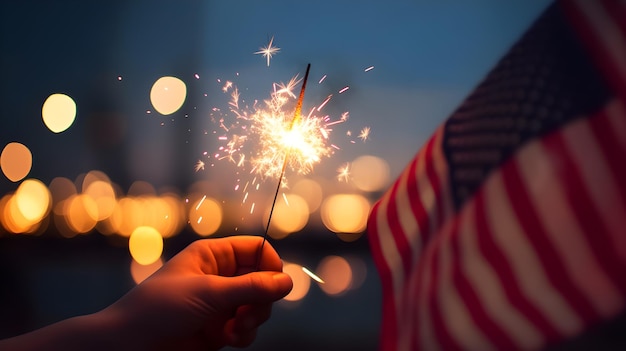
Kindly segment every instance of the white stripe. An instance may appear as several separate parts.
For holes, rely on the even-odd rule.
[[[412,249],[411,256],[411,266],[413,266],[419,256],[421,248],[421,235],[418,223],[412,211],[410,202],[410,198],[419,194],[408,194],[407,188],[408,180],[411,175],[408,168],[401,176],[399,180],[399,184],[395,198],[396,202],[400,225],[407,238],[408,242]],[[420,153],[417,157],[417,162],[423,161],[423,153]]]
[[[586,286],[592,284],[595,280],[593,276],[599,269],[593,255],[589,250],[575,218],[563,193],[558,177],[553,168],[553,160],[546,156],[546,150],[537,142],[532,142],[519,153],[518,160],[520,172],[532,205],[535,209],[548,237],[558,255],[557,259],[563,263],[569,277],[581,292],[588,293]],[[582,330],[582,323],[577,315],[566,307],[563,300],[562,311],[555,316],[567,335],[572,335]],[[603,279],[598,279],[599,284]]]
[[[440,259],[440,269],[439,276],[440,282],[438,298],[443,321],[453,339],[457,340],[463,349],[478,350],[490,350],[494,349],[480,329],[476,328],[476,324],[469,314],[467,309],[463,302],[459,297],[455,286],[452,281],[452,269],[451,240],[459,240],[459,238],[451,238],[451,220],[442,233],[445,237],[438,250],[441,250]],[[471,221],[466,211],[463,212],[462,218],[457,218],[466,225]]]
[[[616,135],[618,141],[621,145],[624,150],[626,150],[626,108],[624,105],[624,101],[615,99],[610,102],[607,106],[606,111],[607,116],[608,114],[608,119],[613,128],[612,129]]]
[[[558,161],[547,156],[547,150],[537,143],[536,154],[532,156],[537,167],[549,174],[550,179],[543,184],[538,184],[534,189],[534,201],[538,214],[542,221],[550,240],[552,241],[573,282],[592,304],[597,312],[605,316],[609,316],[615,314],[616,302],[621,300],[619,293],[599,265],[581,228],[576,215],[568,204],[568,199],[559,178],[568,176],[565,170],[558,170]],[[564,134],[574,126],[582,126],[587,120],[580,120],[564,128],[560,133]],[[590,150],[585,150],[580,161],[589,157],[600,157],[601,154],[589,154]],[[574,141],[592,147],[588,139]],[[533,176],[534,171],[528,170],[526,175],[527,179]],[[585,138],[582,134],[574,132],[574,136],[578,135]],[[552,155],[557,158],[562,155]],[[567,153],[573,155],[572,151]]]
[[[621,256],[623,263],[626,263],[626,237],[624,233],[626,222],[624,215],[626,211],[616,190],[618,186],[606,162],[607,161],[602,152],[598,147],[597,141],[589,127],[590,120],[583,119],[567,127],[563,132],[564,139],[571,152],[571,156],[578,167],[594,206],[605,225],[612,240],[612,246]],[[623,300],[617,289],[608,281],[606,285],[590,284],[588,285],[598,290],[594,298],[599,300],[601,311],[605,317],[613,314],[623,306]],[[608,118],[604,115],[599,115],[594,118]]]
[[[390,200],[395,200],[400,225],[409,243],[420,242],[417,238],[417,223],[411,213],[408,201],[407,186],[407,179],[409,176],[409,166],[401,175],[397,181],[398,186],[395,198]],[[410,347],[411,326],[407,323],[407,318],[411,318],[406,309],[406,299],[408,298],[405,292],[406,288],[406,281],[401,291],[397,291],[396,295],[397,317],[397,324],[398,330],[397,341],[398,349],[402,350],[404,349],[408,350]],[[415,259],[413,253],[411,259]],[[422,157],[420,153],[417,157]]]
[[[485,193],[487,202],[494,205],[489,207],[488,225],[493,229],[493,239],[507,258],[513,271],[514,278],[519,284],[521,292],[556,329],[563,333],[576,329],[580,324],[577,317],[550,283],[546,276],[537,254],[522,230],[518,220],[509,203],[503,183],[501,171],[496,171],[491,177]]]
[[[522,349],[537,349],[543,345],[544,341],[542,334],[513,306],[509,302],[497,275],[492,266],[485,260],[478,247],[477,235],[485,235],[485,233],[476,233],[474,218],[475,202],[471,201],[462,212],[467,212],[461,232],[459,236],[461,250],[460,255],[462,271],[467,278],[469,283],[476,292],[486,313],[496,324],[500,326],[509,337]],[[500,207],[500,202],[505,200],[500,198],[496,203],[486,202],[487,218],[492,217],[489,211],[492,207]]]
[[[621,76],[621,80],[626,80],[626,39],[620,31],[613,19],[602,6],[600,1],[579,0],[575,0],[577,6],[582,15],[587,19],[592,31],[597,39],[608,53],[610,57],[604,57],[610,60],[614,64],[617,69],[615,73]]]
[[[381,200],[376,214],[377,218],[377,230],[382,254],[385,262],[389,269],[393,295],[393,300],[395,311],[397,330],[400,330],[399,318],[402,313],[402,307],[400,297],[404,282],[403,280],[404,272],[400,256],[391,233],[391,230],[388,224],[387,217],[388,202],[390,201],[390,192],[387,192]]]

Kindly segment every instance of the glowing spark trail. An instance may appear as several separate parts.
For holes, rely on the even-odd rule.
[[[263,237],[263,240],[258,253],[257,266],[257,271],[259,268],[261,255],[264,245],[267,240],[267,237],[273,213],[278,195],[280,190],[283,177],[288,164],[289,159],[289,155],[293,147],[290,147],[286,152],[284,158],[282,167],[278,181],[277,187],[272,204],[268,218],[268,220]],[[292,131],[294,126],[295,125],[300,122],[301,118],[302,105],[304,97],[307,81],[309,75],[310,67],[310,62],[307,67],[298,99],[295,110],[294,115],[289,127],[289,131]]]
[[[302,267],[302,271],[310,277],[319,283],[320,283],[324,284],[325,282],[318,276],[305,267],[303,265]]]

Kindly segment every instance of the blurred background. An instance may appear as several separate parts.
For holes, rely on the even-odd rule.
[[[288,171],[273,215],[269,241],[285,260],[285,270],[294,278],[295,290],[274,308],[273,317],[261,329],[256,343],[248,349],[375,350],[378,342],[381,293],[377,273],[369,255],[365,224],[371,207],[433,131],[447,117],[546,6],[548,0],[514,1],[480,0],[469,2],[401,0],[389,1],[119,1],[102,2],[48,1],[3,1],[0,5],[0,164],[0,338],[15,335],[76,315],[93,312],[110,304],[192,241],[206,237],[263,233],[278,179],[254,175],[246,162],[239,164],[240,154],[255,154],[254,144],[229,155],[229,143],[246,134],[246,127],[236,116],[261,110],[273,92],[312,65],[303,108],[326,118],[331,153],[306,174]],[[320,284],[303,271],[304,266],[326,282]],[[269,59],[263,49],[278,48]],[[233,93],[239,94],[234,107]]]

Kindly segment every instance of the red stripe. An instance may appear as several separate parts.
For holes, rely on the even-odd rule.
[[[434,167],[434,163],[433,150],[436,138],[441,134],[440,129],[430,140],[426,147],[425,154],[425,167],[426,173],[431,185],[435,198],[435,202],[437,214],[437,219],[438,229],[442,226],[444,219],[443,212],[442,193],[441,189],[442,189],[441,181],[438,176]],[[428,236],[432,235],[432,234],[437,232],[439,230],[433,230]],[[440,145],[436,146],[440,148]]]
[[[420,232],[421,247],[424,248],[427,242],[427,238],[429,237],[429,217],[420,198],[420,195],[416,171],[417,171],[418,159],[425,157],[422,155],[416,157],[410,166],[409,173],[409,177],[407,181],[407,191],[412,212],[418,224]],[[432,138],[428,143],[432,143]]]
[[[432,247],[428,249],[434,250],[431,256],[432,262],[428,265],[426,269],[430,268],[431,280],[427,293],[428,299],[428,303],[431,309],[431,319],[433,323],[433,327],[436,340],[444,350],[461,350],[461,348],[448,332],[440,310],[438,298],[439,298],[438,284],[439,278],[439,257],[441,249],[441,233],[439,235],[437,242],[431,242]],[[426,261],[421,264],[429,264]]]
[[[424,306],[420,306],[420,294],[422,286],[422,281],[424,268],[424,264],[422,262],[418,262],[417,265],[416,273],[410,278],[414,279],[408,281],[416,287],[413,291],[415,291],[417,296],[413,296],[412,303],[413,303],[408,310],[410,314],[409,319],[409,326],[413,327],[414,331],[411,335],[411,350],[417,350],[421,348],[420,344],[421,340],[420,330],[423,328],[420,324],[419,312],[420,308],[424,308]],[[424,261],[424,255],[421,256],[421,261]],[[410,289],[406,291],[411,291]]]
[[[396,196],[400,182],[402,181],[402,175],[393,185],[390,196],[386,214],[387,222],[390,228],[390,231],[401,259],[404,270],[404,277],[406,278],[411,272],[412,254],[410,245],[399,220],[397,207]]]
[[[573,22],[575,30],[586,46],[590,49],[589,53],[597,64],[604,77],[610,85],[623,100],[626,100],[626,77],[620,76],[626,73],[620,72],[616,60],[620,59],[612,56],[611,53],[603,43],[599,33],[596,33],[587,16],[571,1],[562,1],[563,8],[569,19]],[[616,22],[625,22],[626,18],[620,18]],[[623,37],[625,33],[621,33]]]
[[[497,349],[502,350],[514,350],[519,348],[510,338],[486,313],[478,296],[468,280],[461,272],[460,264],[461,256],[459,245],[459,235],[469,235],[465,233],[460,234],[458,230],[458,217],[453,226],[451,249],[452,247],[453,260],[452,275],[454,284],[470,315],[476,326],[482,330],[484,334]],[[477,230],[476,235],[479,236],[483,235],[482,231]],[[476,206],[483,206],[482,202]],[[481,208],[481,213],[485,211]]]
[[[617,283],[622,294],[626,294],[626,288],[622,265],[612,246],[608,231],[597,209],[593,206],[593,202],[582,176],[567,148],[562,133],[554,133],[541,140],[548,152],[548,156],[552,158],[552,163],[561,166],[558,170],[558,175],[564,186],[565,194],[586,239],[589,247],[600,266],[608,275],[613,282]],[[595,313],[589,313],[585,319],[594,320],[598,317]],[[608,135],[612,134],[609,130]]]
[[[392,272],[383,255],[380,240],[382,239],[378,230],[378,225],[377,214],[381,202],[377,202],[373,207],[369,218],[368,229],[368,236],[372,257],[378,269],[381,282],[382,292],[382,321],[380,342],[381,350],[397,350],[397,335],[396,312],[396,308],[394,300],[394,295],[392,277]]]
[[[570,276],[571,272],[567,271],[559,257],[558,253],[552,245],[527,192],[523,181],[520,177],[520,173],[515,162],[507,162],[502,168],[503,179],[505,188],[511,200],[511,205],[518,219],[519,223],[537,254],[548,279],[570,306],[587,322],[594,319],[598,316],[589,302],[575,286]]]
[[[486,203],[486,199],[482,190],[477,192],[474,198],[476,209],[475,215],[477,236],[479,248],[483,256],[489,263],[496,273],[500,281],[509,302],[515,308],[522,314],[545,335],[548,340],[555,340],[560,339],[561,335],[554,326],[539,309],[528,300],[519,284],[514,271],[509,261],[494,241],[492,232],[487,220],[487,209],[490,207],[500,206],[498,203]]]
[[[605,109],[599,115],[589,119],[589,123],[590,129],[595,137],[597,144],[606,158],[607,164],[612,173],[616,183],[617,189],[625,208],[626,206],[626,186],[624,182],[626,179],[626,149],[624,149],[613,131],[613,127],[610,123],[607,110]],[[619,117],[625,119],[626,114]]]

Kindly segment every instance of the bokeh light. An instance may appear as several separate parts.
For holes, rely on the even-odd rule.
[[[297,264],[284,262],[283,268],[283,272],[287,274],[292,278],[293,284],[293,288],[290,293],[283,298],[284,300],[289,301],[296,301],[300,300],[305,297],[309,290],[310,289],[311,279],[302,269],[302,266]]]
[[[370,206],[368,200],[361,195],[351,194],[336,194],[327,198],[322,205],[321,212],[322,220],[325,226],[330,230],[336,233],[362,233],[365,229],[368,215],[370,210]]]
[[[223,216],[223,212],[219,203],[214,199],[202,196],[189,207],[189,223],[195,233],[201,236],[208,236],[215,233],[217,231],[221,224]]]
[[[306,201],[300,196],[293,194],[285,194],[284,198],[279,198],[275,205],[274,211],[272,215],[272,219],[268,233],[273,239],[281,239],[292,233],[299,231],[307,224],[309,217],[309,209]],[[268,208],[265,217],[266,222],[269,216],[270,208]]]
[[[145,265],[140,264],[136,261],[132,259],[130,269],[133,280],[136,284],[139,284],[155,272],[161,267],[163,266],[163,261],[161,257],[151,264]]]
[[[352,270],[347,260],[339,256],[326,256],[320,263],[317,270],[317,274],[325,283],[319,285],[322,290],[329,295],[338,295],[343,293],[350,288],[352,280]]]
[[[70,127],[74,121],[76,116],[76,104],[72,98],[64,94],[57,93],[49,96],[44,103],[42,109],[42,117],[45,125],[54,133],[59,133],[64,131]]]
[[[32,155],[30,150],[23,144],[16,142],[11,142],[6,145],[0,155],[0,167],[4,175],[12,182],[18,182],[27,176],[31,169],[32,165]]]
[[[185,83],[176,77],[166,76],[158,79],[153,85],[150,94],[150,100],[156,111],[163,115],[168,115],[177,111],[183,104],[186,98],[187,91]]]
[[[36,223],[34,223],[25,218],[19,209],[17,203],[16,198],[12,193],[3,197],[2,202],[3,206],[2,217],[3,218],[2,222],[5,229],[12,233],[28,233],[33,232],[36,228]]]
[[[80,194],[69,198],[65,201],[64,211],[67,223],[72,230],[77,233],[87,233],[93,229],[97,223],[98,213],[97,203],[89,196],[84,194]]]
[[[163,238],[157,230],[148,226],[140,226],[135,229],[130,236],[129,241],[129,250],[132,257],[138,263],[142,265],[149,265],[157,261],[161,256],[163,249]]]
[[[50,193],[46,186],[40,181],[36,179],[27,179],[20,184],[15,194],[15,199],[17,207],[24,218],[34,224],[38,222],[46,216],[51,206],[51,198]]]
[[[116,198],[114,189],[110,183],[102,180],[91,181],[84,191],[84,194],[90,197],[95,201],[98,211],[97,221],[101,221],[111,216],[116,206]]]
[[[389,165],[386,161],[378,157],[366,155],[356,158],[351,164],[351,179],[355,186],[360,190],[368,192],[378,191],[387,187],[389,181],[390,175]]]
[[[78,193],[75,185],[70,179],[63,177],[55,177],[50,183],[48,187],[52,197],[53,205],[53,210],[55,214],[63,215],[63,201]]]
[[[292,189],[292,193],[296,194],[302,197],[307,203],[310,213],[315,212],[320,206],[322,201],[323,195],[322,188],[319,183],[313,180],[309,179],[302,179],[295,183]]]

